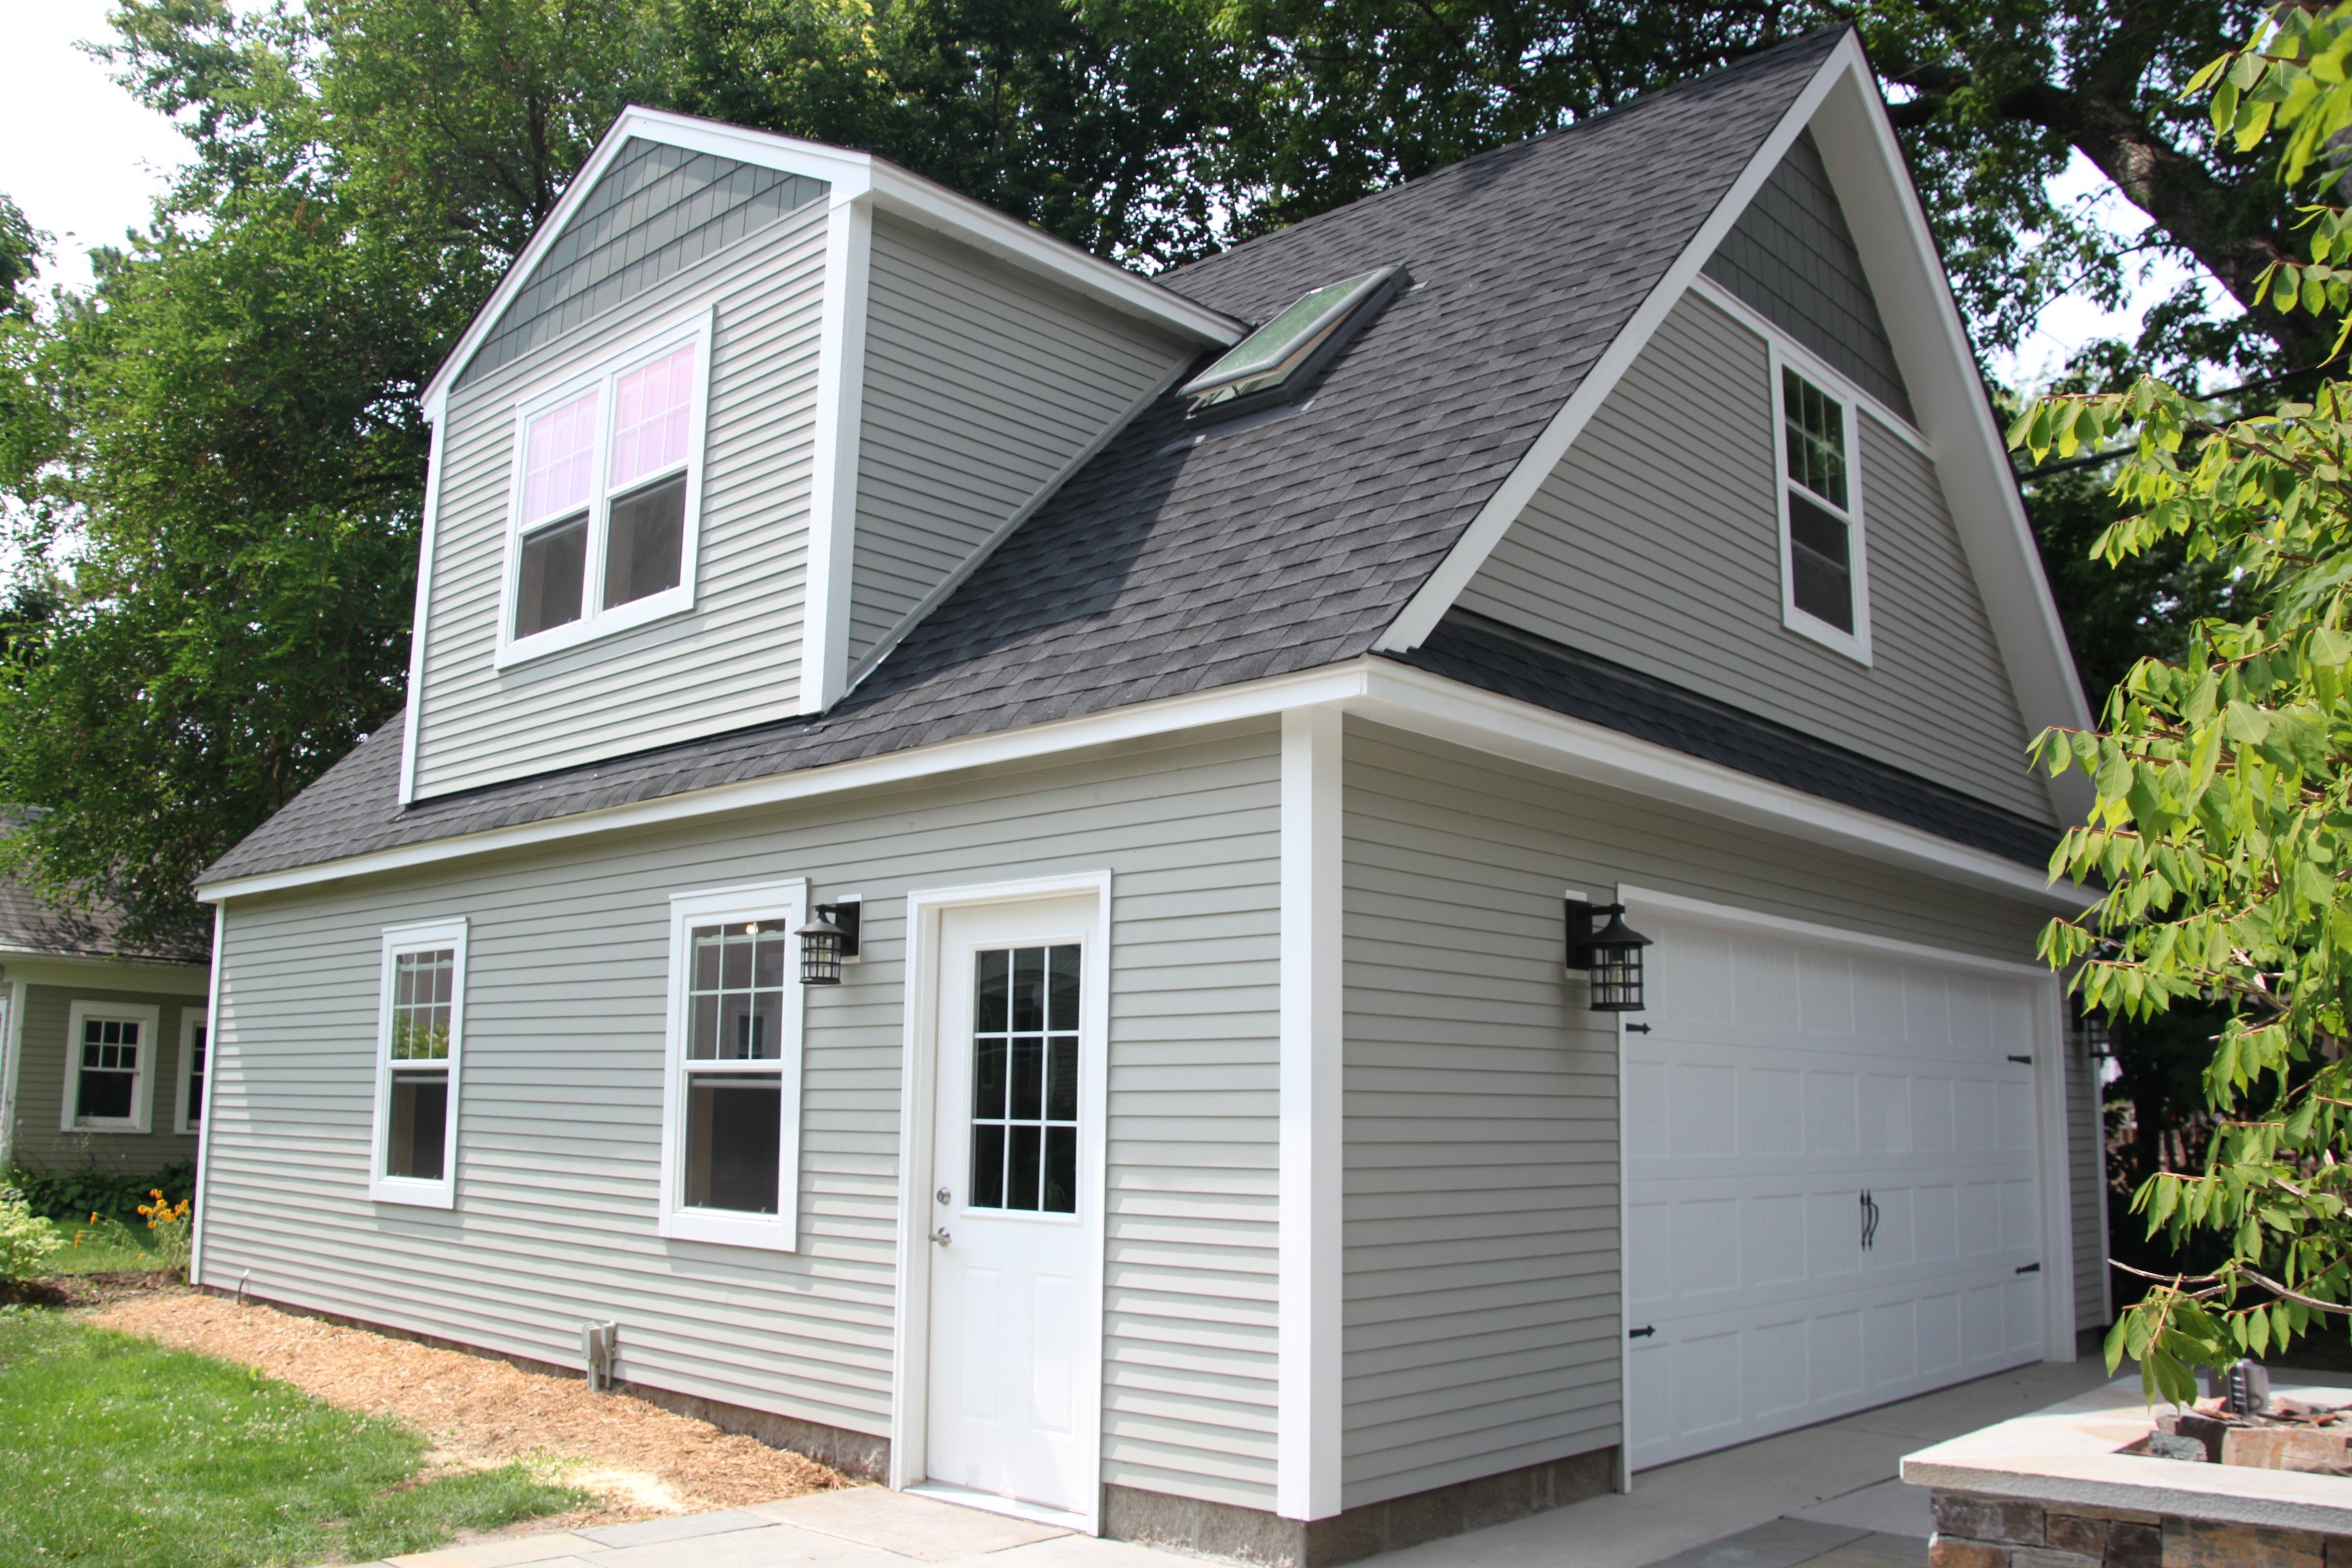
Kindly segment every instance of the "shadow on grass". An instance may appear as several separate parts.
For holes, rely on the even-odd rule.
[[[96,1328],[37,1307],[0,1307],[0,1568],[74,1563],[77,1568],[239,1568],[374,1559],[437,1546],[462,1531],[480,1531],[587,1505],[591,1497],[516,1465],[416,1482],[428,1447],[425,1436],[402,1424],[338,1410],[253,1370]]]

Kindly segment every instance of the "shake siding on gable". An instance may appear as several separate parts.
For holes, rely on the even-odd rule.
[[[877,216],[873,232],[849,649],[852,667],[881,647],[973,553],[1194,354],[1190,347],[1083,300],[1013,271],[930,230]]]
[[[623,1378],[863,1433],[888,1431],[906,891],[1108,868],[1113,871],[1104,1479],[1110,1482],[1268,1509],[1274,1484],[1278,844],[1277,735],[1262,722],[620,838],[601,838],[228,907],[204,1277],[265,1297],[575,1367],[583,1320],[617,1321]],[[811,995],[805,1041],[800,1252],[784,1254],[656,1238],[654,1230],[669,894],[806,875],[815,894],[863,894],[865,956],[838,990]],[[381,926],[459,914],[472,921],[455,1211],[372,1205],[366,1197]]]
[[[1463,607],[1635,668],[2034,819],[2053,821],[2047,795],[2023,762],[2027,733],[1930,461],[1869,416],[1862,420],[1860,494],[1865,520],[1874,664],[1867,668],[1783,626],[1776,489],[1776,420],[1766,342],[1717,306],[1686,294],[1458,601]]]
[[[731,730],[796,710],[826,216],[822,203],[802,208],[630,300],[627,305],[456,393],[449,403],[420,704],[416,788],[423,798]],[[501,599],[517,404],[708,303],[717,307],[695,608],[686,614],[499,671],[493,663]]]
[[[1609,895],[1622,883],[2014,961],[2028,952],[2042,916],[2030,907],[1946,887],[1927,901],[1914,875],[1354,720],[1345,735],[1344,1505],[1352,1507],[1607,1447],[1620,1441],[1620,1264],[1615,1032],[1561,976],[1562,891]]]

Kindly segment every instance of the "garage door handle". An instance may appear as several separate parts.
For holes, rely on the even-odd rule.
[[[1651,1325],[1629,1331],[1628,1339],[1637,1339],[1654,1336],[1656,1331],[1654,1325]]]
[[[2038,1261],[2017,1268],[2013,1272],[2018,1275],[2038,1273],[2042,1268],[2042,1264]]]

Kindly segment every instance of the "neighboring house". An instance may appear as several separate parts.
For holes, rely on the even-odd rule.
[[[86,914],[59,910],[15,880],[0,880],[0,1167],[13,1162],[38,1169],[95,1169],[140,1176],[194,1161],[202,1122],[205,1078],[208,952],[124,941],[121,910],[104,905]]]
[[[583,1365],[584,1324],[609,1323],[621,1382],[883,1479],[1105,1531],[1280,1562],[1325,1562],[1605,1490],[1630,1470],[2050,1356],[2105,1317],[2092,1079],[2034,932],[2083,894],[2045,884],[2044,858],[2074,810],[2023,765],[2032,734],[2088,721],[1978,372],[1857,40],[1821,35],[1572,129],[1482,156],[1147,282],[867,156],[641,109],[625,113],[423,396],[435,433],[408,709],[205,874],[218,916],[220,1042],[200,1196],[202,1282],[562,1366]],[[1594,1011],[1622,977],[1567,966],[1571,899],[1612,904],[1650,938],[1645,1011]]]

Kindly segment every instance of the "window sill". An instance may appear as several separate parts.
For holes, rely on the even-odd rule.
[[[431,1182],[406,1178],[377,1177],[370,1182],[369,1197],[374,1203],[454,1210],[454,1183],[447,1181]]]
[[[82,1119],[73,1122],[61,1130],[69,1132],[84,1132],[115,1134],[147,1135],[152,1131],[151,1128],[128,1120],[120,1121],[109,1120],[103,1121]]]
[[[1784,608],[1784,627],[1844,656],[1867,668],[1874,663],[1866,636],[1845,632],[1801,610]]]
[[[522,639],[502,640],[494,656],[494,668],[501,670],[527,664],[690,611],[694,606],[691,586],[681,586]]]
[[[716,1211],[676,1210],[662,1214],[657,1224],[657,1236],[667,1239],[696,1241],[784,1252],[797,1250],[793,1226],[782,1218],[736,1216]]]

